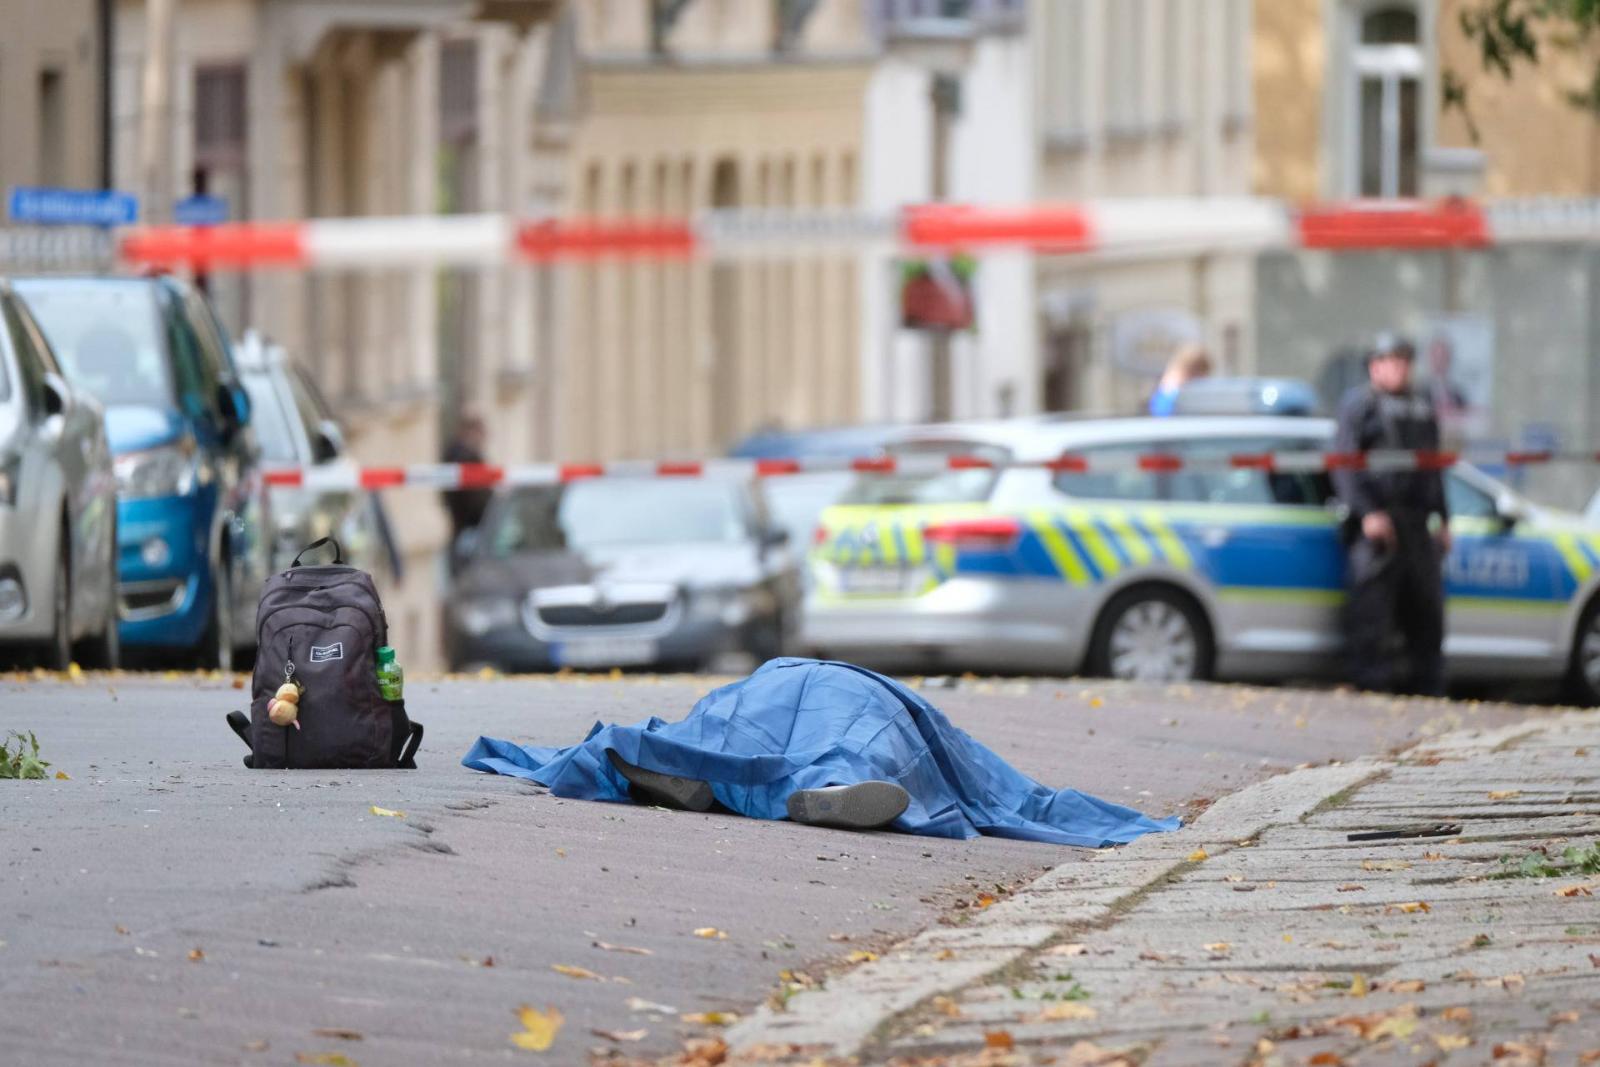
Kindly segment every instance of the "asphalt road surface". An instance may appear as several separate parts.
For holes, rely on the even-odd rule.
[[[32,729],[63,780],[0,782],[0,1059],[20,1063],[296,1063],[296,1055],[342,1054],[358,1065],[531,1059],[509,1042],[519,1004],[558,1008],[566,1023],[544,1063],[584,1063],[589,1048],[615,1044],[595,1029],[642,1038],[615,1045],[636,1056],[669,1052],[705,1029],[682,1014],[751,1011],[791,968],[822,978],[852,950],[880,947],[1081,853],[1068,848],[991,839],[967,842],[822,830],[792,824],[555,799],[527,782],[468,772],[458,761],[479,733],[546,745],[578,742],[596,719],[679,718],[714,682],[705,678],[408,680],[407,704],[428,729],[417,772],[250,772],[222,715],[245,701],[226,679],[90,674],[79,681],[0,679],[0,732]],[[1216,686],[1166,688],[1054,680],[975,681],[923,690],[957,723],[1038,780],[1083,789],[1158,814],[1194,812],[1209,799],[1292,766],[1385,751],[1460,725],[1497,725],[1545,712],[1506,705],[1391,700],[1332,693]]]

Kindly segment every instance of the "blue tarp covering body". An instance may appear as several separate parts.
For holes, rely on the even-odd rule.
[[[787,799],[793,791],[876,779],[899,783],[910,793],[910,806],[892,827],[908,833],[955,838],[986,835],[1090,847],[1127,843],[1148,832],[1177,830],[1178,819],[1159,820],[1070,789],[1053,790],[1023,775],[910,690],[888,678],[850,664],[781,658],[767,663],[748,678],[708,693],[682,721],[669,723],[655,717],[634,726],[596,724],[582,743],[561,749],[524,746],[485,737],[479,739],[462,762],[469,768],[527,778],[548,786],[557,797],[629,802],[628,783],[610,765],[605,750],[614,749],[625,761],[655,771],[708,781],[719,803],[738,814],[765,819],[785,819]]]

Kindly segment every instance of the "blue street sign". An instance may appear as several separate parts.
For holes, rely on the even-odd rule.
[[[174,220],[177,224],[192,226],[217,225],[226,222],[229,216],[228,202],[224,198],[196,194],[177,201],[174,207]]]
[[[115,226],[132,224],[138,217],[138,200],[134,195],[114,190],[90,191],[56,188],[30,187],[12,187],[9,199],[9,215],[12,222],[52,225],[74,225]]]

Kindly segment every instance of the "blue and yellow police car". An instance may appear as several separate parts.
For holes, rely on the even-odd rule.
[[[888,447],[898,457],[976,455],[994,466],[922,465],[922,472],[866,473],[820,518],[808,564],[812,579],[802,612],[800,640],[810,652],[908,670],[982,670],[1096,674],[1155,681],[1225,678],[1264,680],[1335,675],[1339,672],[1340,610],[1345,598],[1339,510],[1327,475],[1310,462],[1302,470],[1228,466],[1227,456],[1325,453],[1332,447],[1333,422],[1312,417],[1197,416],[1012,422],[924,428]],[[1585,703],[1600,702],[1600,525],[1539,507],[1464,462],[1445,472],[1454,547],[1446,562],[1448,668],[1452,679],[1567,679]],[[1151,455],[1173,458],[1170,466],[1115,461]],[[1083,459],[1082,467],[1059,463],[1061,456]]]

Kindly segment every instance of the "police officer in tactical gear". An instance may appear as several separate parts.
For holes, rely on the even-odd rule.
[[[1379,691],[1391,688],[1394,674],[1389,652],[1391,625],[1397,622],[1405,640],[1411,676],[1404,691],[1426,695],[1443,694],[1444,603],[1442,561],[1451,546],[1443,476],[1438,470],[1395,471],[1342,469],[1333,474],[1336,492],[1347,509],[1346,542],[1348,599],[1345,622],[1351,681],[1361,689]],[[1351,389],[1339,407],[1335,448],[1340,452],[1367,452],[1375,450],[1439,450],[1440,433],[1430,400],[1410,389],[1415,347],[1403,338],[1382,334],[1367,359],[1368,384]]]

